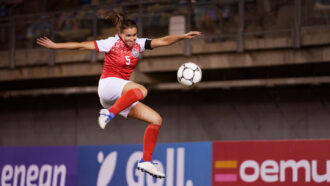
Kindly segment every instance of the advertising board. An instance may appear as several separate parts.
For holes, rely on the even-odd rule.
[[[98,186],[118,185],[141,186],[191,186],[196,185],[211,186],[211,152],[212,142],[197,142],[195,143],[184,143],[162,144],[157,144],[153,155],[153,159],[157,168],[166,174],[166,179],[156,179],[136,169],[137,162],[142,158],[142,145],[120,145],[98,146],[83,146],[79,147],[79,166],[78,170],[79,174],[78,185],[83,186],[97,185]]]
[[[255,141],[219,142],[213,142],[213,174],[212,181],[214,186],[219,186],[223,185],[230,186],[250,185],[257,186],[282,186],[297,185],[301,186],[316,185],[330,185],[330,140],[291,140],[289,141]]]
[[[1,173],[0,178],[0,186],[63,186],[68,185],[73,186],[77,185],[77,147],[0,147],[0,169]]]

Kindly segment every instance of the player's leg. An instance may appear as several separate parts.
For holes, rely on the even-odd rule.
[[[117,114],[125,109],[134,103],[141,100],[145,98],[147,94],[147,89],[143,86],[139,84],[132,82],[124,80],[118,79],[113,79],[113,82],[105,87],[102,91],[106,91],[111,92],[115,89],[119,89],[116,94],[120,94],[113,97],[115,98],[112,99],[116,99],[116,102],[108,109],[102,109],[100,112],[99,120],[99,124],[102,129],[104,129],[107,123],[117,115]]]
[[[157,141],[158,134],[162,124],[162,119],[160,115],[155,111],[151,108],[144,104],[140,102],[139,102],[131,109],[128,115],[128,117],[129,117],[141,120],[146,122],[149,124],[146,129],[144,135],[144,139],[143,144],[144,142],[143,153],[143,160],[147,161],[151,161],[152,159],[152,154]]]
[[[117,115],[120,112],[125,109],[129,106],[135,102],[139,101],[145,98],[147,94],[147,89],[143,86],[139,84],[132,82],[127,82],[129,83],[125,84],[122,90],[122,94],[120,98],[119,98],[109,110],[109,112],[115,114],[113,115]]]
[[[161,126],[162,124],[162,119],[160,115],[154,110],[148,106],[140,102],[137,104],[129,111],[128,116],[128,117],[144,121],[150,123],[152,123]]]
[[[162,119],[160,115],[155,111],[146,105],[142,103],[139,102],[131,109],[128,115],[128,117],[129,117],[141,120],[146,122],[150,124],[146,128],[144,135],[143,146],[143,158],[138,164],[137,168],[150,174],[155,177],[162,178],[166,177],[163,173],[159,172],[152,162],[152,154],[154,150],[157,140],[159,131],[161,127],[162,123]]]

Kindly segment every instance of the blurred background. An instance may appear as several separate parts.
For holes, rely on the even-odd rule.
[[[131,79],[146,86],[149,91],[148,97],[143,101],[161,114],[163,118],[163,125],[158,142],[180,142],[226,140],[313,139],[330,138],[330,0],[324,0],[136,0],[0,0],[1,9],[0,18],[0,146],[74,145],[141,143],[146,125],[142,122],[118,117],[103,131],[98,128],[97,121],[98,113],[101,108],[97,94],[97,85],[102,70],[104,54],[93,51],[71,50],[53,50],[42,48],[36,44],[36,38],[46,36],[57,42],[80,41],[90,41],[114,36],[117,31],[112,23],[103,19],[105,12],[112,9],[121,10],[137,22],[140,37],[154,38],[197,30],[202,31],[203,35],[193,40],[185,40],[168,47],[145,51]],[[190,61],[198,64],[203,70],[202,83],[190,89],[182,87],[176,80],[176,71],[181,64]]]

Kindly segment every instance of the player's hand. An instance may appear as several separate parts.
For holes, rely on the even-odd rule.
[[[55,43],[51,40],[48,38],[44,36],[45,37],[42,37],[38,38],[36,43],[47,48],[52,48],[50,49],[56,48],[56,43]]]
[[[196,36],[200,36],[202,33],[198,31],[191,31],[185,34],[185,36],[186,39],[192,39],[196,37]]]

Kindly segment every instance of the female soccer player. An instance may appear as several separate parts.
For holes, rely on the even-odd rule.
[[[98,92],[101,104],[105,108],[100,110],[99,125],[103,130],[107,124],[112,119],[118,114],[138,119],[149,123],[144,133],[143,148],[143,158],[138,162],[137,169],[144,171],[157,178],[164,178],[165,174],[157,170],[152,161],[152,155],[162,123],[162,118],[157,112],[139,101],[144,99],[147,95],[147,90],[144,86],[128,80],[138,61],[139,54],[146,49],[151,49],[170,45],[183,39],[191,39],[198,35],[202,34],[197,31],[192,31],[185,34],[168,36],[155,39],[137,38],[137,24],[132,20],[126,18],[126,16],[116,11],[111,11],[106,18],[111,20],[119,29],[118,34],[103,40],[80,42],[55,43],[46,37],[42,37],[37,39],[38,44],[47,48],[56,49],[80,49],[95,50],[98,52],[105,52],[105,56],[103,70],[99,81]]]

